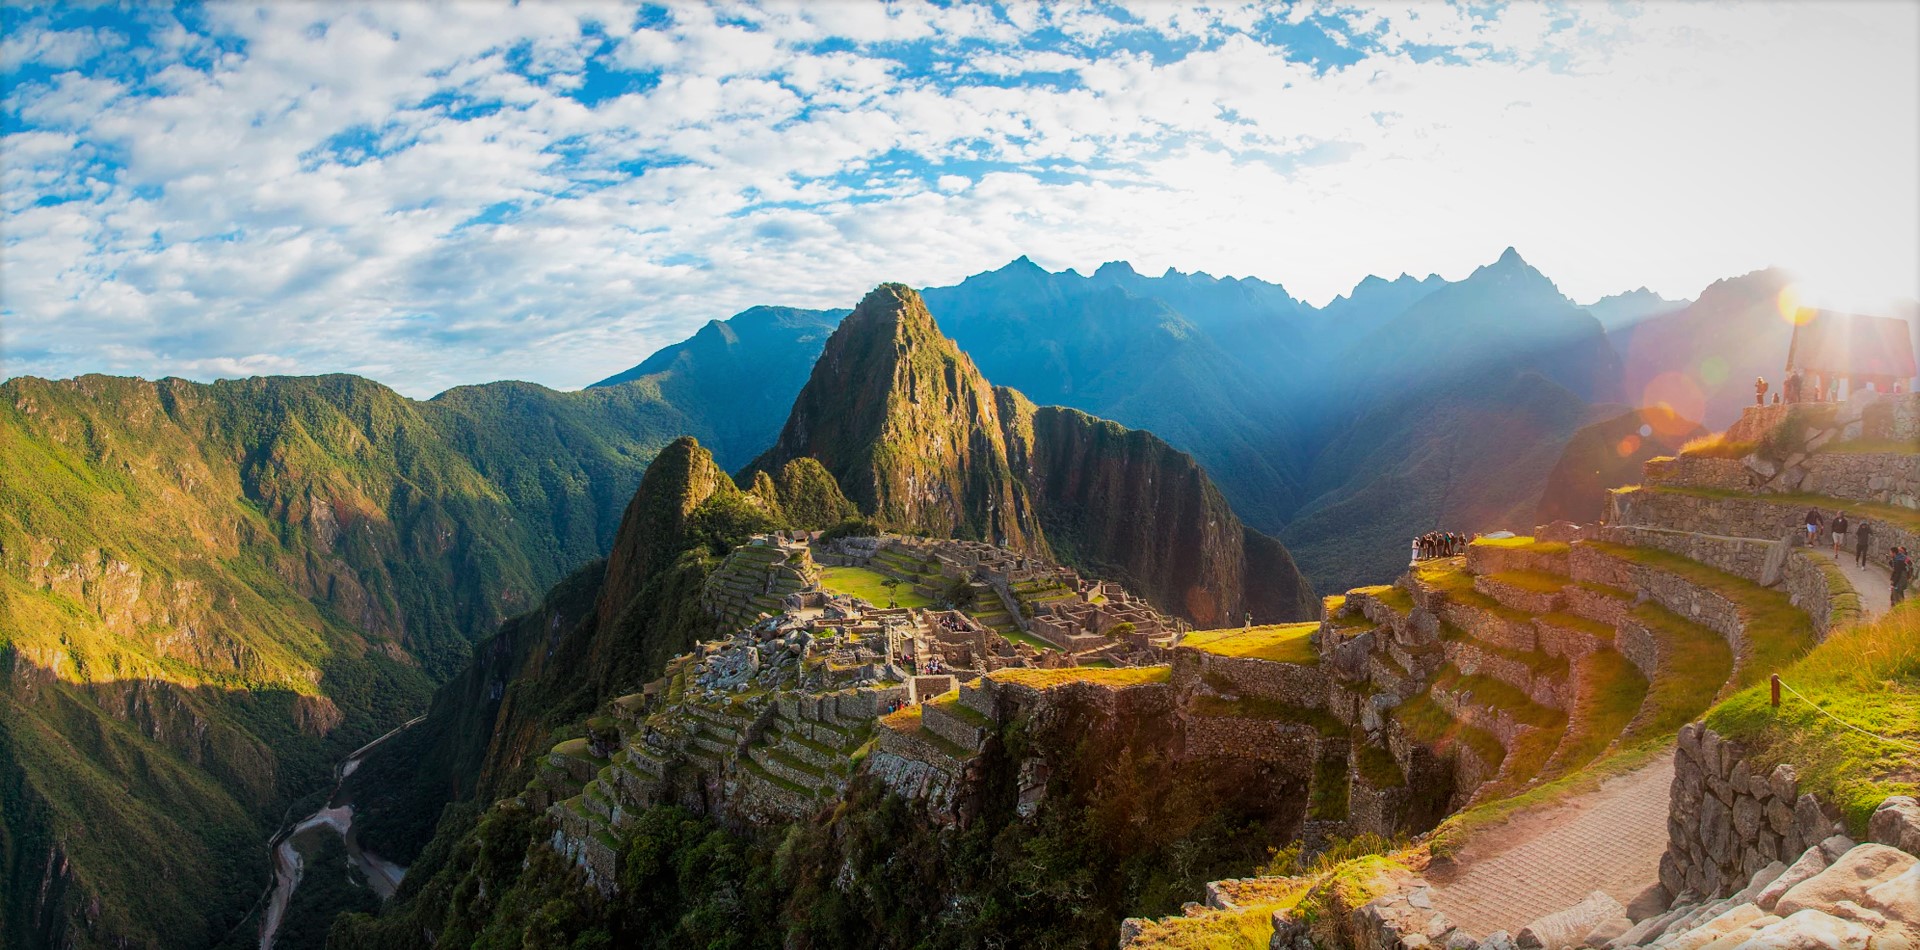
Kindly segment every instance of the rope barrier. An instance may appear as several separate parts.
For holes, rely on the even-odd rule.
[[[1776,674],[1771,678],[1774,684],[1786,690],[1818,712],[1847,728],[1880,742],[1920,753],[1920,746],[1913,743],[1877,735],[1844,720],[1833,714],[1802,694],[1787,683]]]

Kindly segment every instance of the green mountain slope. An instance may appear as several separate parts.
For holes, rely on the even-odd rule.
[[[203,946],[216,942],[245,915],[268,881],[265,841],[295,800],[327,784],[333,760],[424,707],[433,684],[464,666],[472,641],[526,608],[562,574],[606,551],[641,469],[681,416],[643,384],[566,395],[517,382],[465,388],[419,403],[355,376],[250,379],[209,384],[90,377],[54,382],[20,377],[0,385],[0,741],[9,789],[0,846],[0,944]]]

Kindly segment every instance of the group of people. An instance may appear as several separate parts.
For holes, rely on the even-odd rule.
[[[1808,511],[1805,520],[1806,542],[1809,547],[1819,544],[1823,530],[1827,534],[1834,554],[1838,557],[1846,545],[1849,534],[1854,538],[1854,552],[1858,566],[1867,567],[1874,532],[1872,524],[1864,520],[1853,524],[1843,512],[1837,512],[1829,524],[1816,507]],[[1906,546],[1896,546],[1890,550],[1889,565],[1891,573],[1891,603],[1896,605],[1902,602],[1914,579],[1914,568],[1910,554]]]
[[[1839,402],[1840,379],[1836,377],[1830,379],[1820,374],[1809,375],[1803,370],[1796,369],[1790,372],[1781,386],[1781,391],[1773,393],[1772,404],[1808,402]],[[1756,377],[1755,388],[1756,406],[1766,406],[1770,383],[1763,377]],[[1896,380],[1892,386],[1892,392],[1898,394],[1903,392],[1904,384]],[[1864,386],[1870,389],[1875,388],[1876,383],[1868,382]],[[1856,390],[1862,384],[1856,378]]]
[[[1411,549],[1412,561],[1417,561],[1463,554],[1467,545],[1472,539],[1464,534],[1452,532],[1430,532],[1413,539]]]

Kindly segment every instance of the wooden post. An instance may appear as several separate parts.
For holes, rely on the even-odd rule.
[[[1778,674],[1772,674],[1770,678],[1771,692],[1771,705],[1776,709],[1781,705],[1781,681]]]

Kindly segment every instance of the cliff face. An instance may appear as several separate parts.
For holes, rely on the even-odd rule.
[[[792,459],[809,456],[818,460],[856,504],[890,526],[938,535],[983,538],[1039,554],[1046,551],[1025,490],[1011,468],[994,392],[967,356],[942,335],[918,294],[903,285],[887,284],[872,291],[835,331],[796,401],[778,441],[750,469],[773,472]]]
[[[869,294],[830,339],[776,444],[747,473],[770,472],[797,458],[817,458],[861,508],[889,527],[941,536],[978,538],[1052,557],[1128,584],[1165,608],[1203,625],[1239,622],[1251,611],[1257,621],[1312,617],[1316,601],[1281,545],[1245,528],[1199,465],[1155,436],[1067,409],[1037,408],[1014,390],[990,386],[966,355],[942,334],[916,292],[890,283]]]

